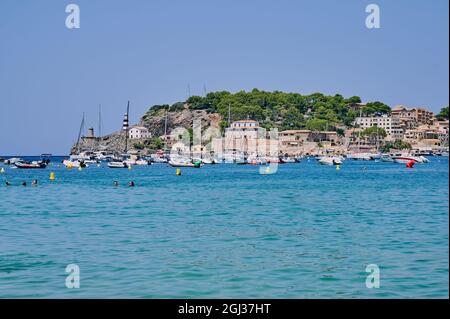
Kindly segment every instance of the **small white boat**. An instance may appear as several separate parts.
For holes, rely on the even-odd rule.
[[[87,160],[83,160],[84,163],[89,164],[99,164],[100,162],[99,160],[95,159],[89,159]]]
[[[379,153],[352,153],[347,155],[347,159],[360,160],[370,161],[371,160],[381,159],[381,154]]]
[[[80,160],[85,161],[94,159],[94,154],[91,152],[82,152],[78,154],[74,154],[70,155],[69,160],[73,161]]]
[[[204,165],[200,160],[193,162],[193,160],[187,157],[179,156],[171,156],[171,158],[169,161],[169,165],[171,165],[173,167],[196,167],[196,168],[200,167]]]
[[[203,164],[215,164],[214,160],[210,158],[202,158],[201,161]],[[195,163],[195,160],[194,161]]]
[[[259,156],[256,154],[252,154],[247,158],[246,163],[252,165],[262,165],[267,164],[267,158]]]
[[[245,164],[246,162],[246,160],[244,154],[241,153],[229,152],[223,155],[224,162],[226,163],[230,163]]]
[[[284,163],[297,163],[300,161],[296,159],[298,158],[290,157],[283,157],[282,160]]]
[[[18,161],[13,164],[18,168],[23,169],[41,169],[46,168],[47,164],[45,162],[41,161],[26,162],[24,161]]]
[[[128,159],[123,161],[127,166],[131,166],[136,165],[136,160],[132,159]]]
[[[7,159],[3,162],[8,165],[13,165],[18,162],[24,162],[24,160],[20,158],[9,158],[11,159]]]
[[[104,161],[113,160],[114,156],[113,154],[108,154],[107,152],[99,151],[94,153],[94,158],[99,161]]]
[[[342,160],[338,157],[332,156],[325,156],[319,159],[319,163],[323,165],[340,165],[342,164]]]
[[[167,158],[163,157],[153,157],[152,155],[152,159],[153,163],[166,163],[168,162]]]
[[[194,163],[190,162],[183,162],[171,161],[170,159],[169,164],[173,167],[194,167]]]
[[[416,163],[428,163],[431,161],[430,160],[423,156],[414,156],[406,154],[402,154],[400,155],[396,155],[392,156],[393,161],[396,163],[400,163],[404,164],[408,163],[412,161]]]
[[[388,154],[382,154],[380,160],[383,162],[394,162],[393,158]]]
[[[82,168],[87,167],[87,165],[84,161],[80,160],[63,160],[63,165],[68,168]]]
[[[168,160],[164,151],[160,150],[150,156],[152,162],[155,163],[167,163],[168,161]]]
[[[110,161],[112,162],[108,162],[107,166],[110,168],[128,168],[128,164],[126,162],[120,161]]]
[[[152,163],[144,159],[139,159],[135,161],[135,165],[142,166],[150,165]]]

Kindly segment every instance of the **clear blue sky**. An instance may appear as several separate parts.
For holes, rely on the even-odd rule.
[[[119,129],[127,101],[131,100],[131,120],[135,123],[150,105],[175,102],[186,99],[188,82],[193,94],[203,94],[204,84],[208,91],[221,90],[235,91],[253,89],[293,91],[306,94],[320,91],[327,94],[360,95],[364,101],[380,100],[390,105],[428,106],[433,112],[449,104],[449,67],[448,0],[414,0],[378,1],[347,0],[343,1],[255,0],[236,1],[228,0],[172,0],[132,1],[78,0],[69,1],[51,0],[0,0],[0,155],[53,153],[66,155],[76,138],[82,112],[86,113],[87,125],[97,127],[98,104],[102,104],[105,133]],[[381,7],[381,29],[373,30],[365,28],[365,6],[374,2]],[[81,29],[70,30],[65,27],[65,6],[70,3],[79,4],[81,11]]]

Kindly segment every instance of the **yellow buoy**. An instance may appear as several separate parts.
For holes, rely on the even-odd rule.
[[[336,165],[336,169],[337,171],[340,170],[340,165]]]
[[[4,168],[1,168],[0,171],[0,173],[5,173],[5,172]]]
[[[178,168],[176,170],[176,175],[179,176],[181,175],[181,170],[182,169]]]
[[[50,180],[53,180],[51,181],[55,180],[55,174],[56,173],[52,172],[50,174]]]
[[[82,171],[82,167],[80,165],[78,168],[79,171]]]
[[[128,165],[128,170],[132,170],[132,166],[130,165]]]

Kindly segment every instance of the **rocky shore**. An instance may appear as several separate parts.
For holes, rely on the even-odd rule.
[[[219,113],[210,113],[204,110],[191,110],[186,103],[182,110],[172,111],[166,112],[166,109],[154,109],[150,108],[144,115],[136,125],[146,127],[149,131],[152,137],[146,140],[128,140],[128,150],[133,151],[140,151],[145,154],[150,151],[155,151],[148,147],[151,140],[157,139],[164,135],[165,131],[166,113],[167,115],[167,134],[177,127],[182,127],[191,130],[194,119],[201,120],[202,132],[211,126],[219,128],[222,117]],[[92,152],[103,151],[120,154],[125,150],[125,131],[117,131],[113,133],[102,137],[89,137],[83,136],[78,145],[73,145],[71,149],[71,154],[79,152],[90,151]]]

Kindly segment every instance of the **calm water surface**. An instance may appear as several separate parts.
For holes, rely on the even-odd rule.
[[[0,175],[0,297],[77,298],[111,297],[140,298],[209,298],[222,297],[275,298],[449,298],[449,172],[448,159],[433,157],[431,163],[407,169],[401,164],[346,161],[338,172],[334,167],[321,166],[314,160],[280,166],[277,174],[267,176],[259,175],[257,167],[229,165],[206,166],[200,169],[182,169],[183,176],[175,176],[175,169],[165,165],[137,167],[130,171],[103,167],[90,167],[82,171],[64,169],[55,165],[44,170],[22,170],[6,168],[6,173]],[[73,262],[81,269],[81,289],[67,289],[65,267]],[[366,289],[367,264],[377,264],[381,272],[381,288]],[[40,181],[39,187],[17,186],[25,179],[29,185],[34,177]],[[51,183],[48,178],[51,171],[55,171],[57,180]],[[129,180],[135,180],[136,188],[125,187]],[[4,180],[10,180],[14,185],[6,188]],[[118,189],[112,186],[113,179],[120,182]]]

